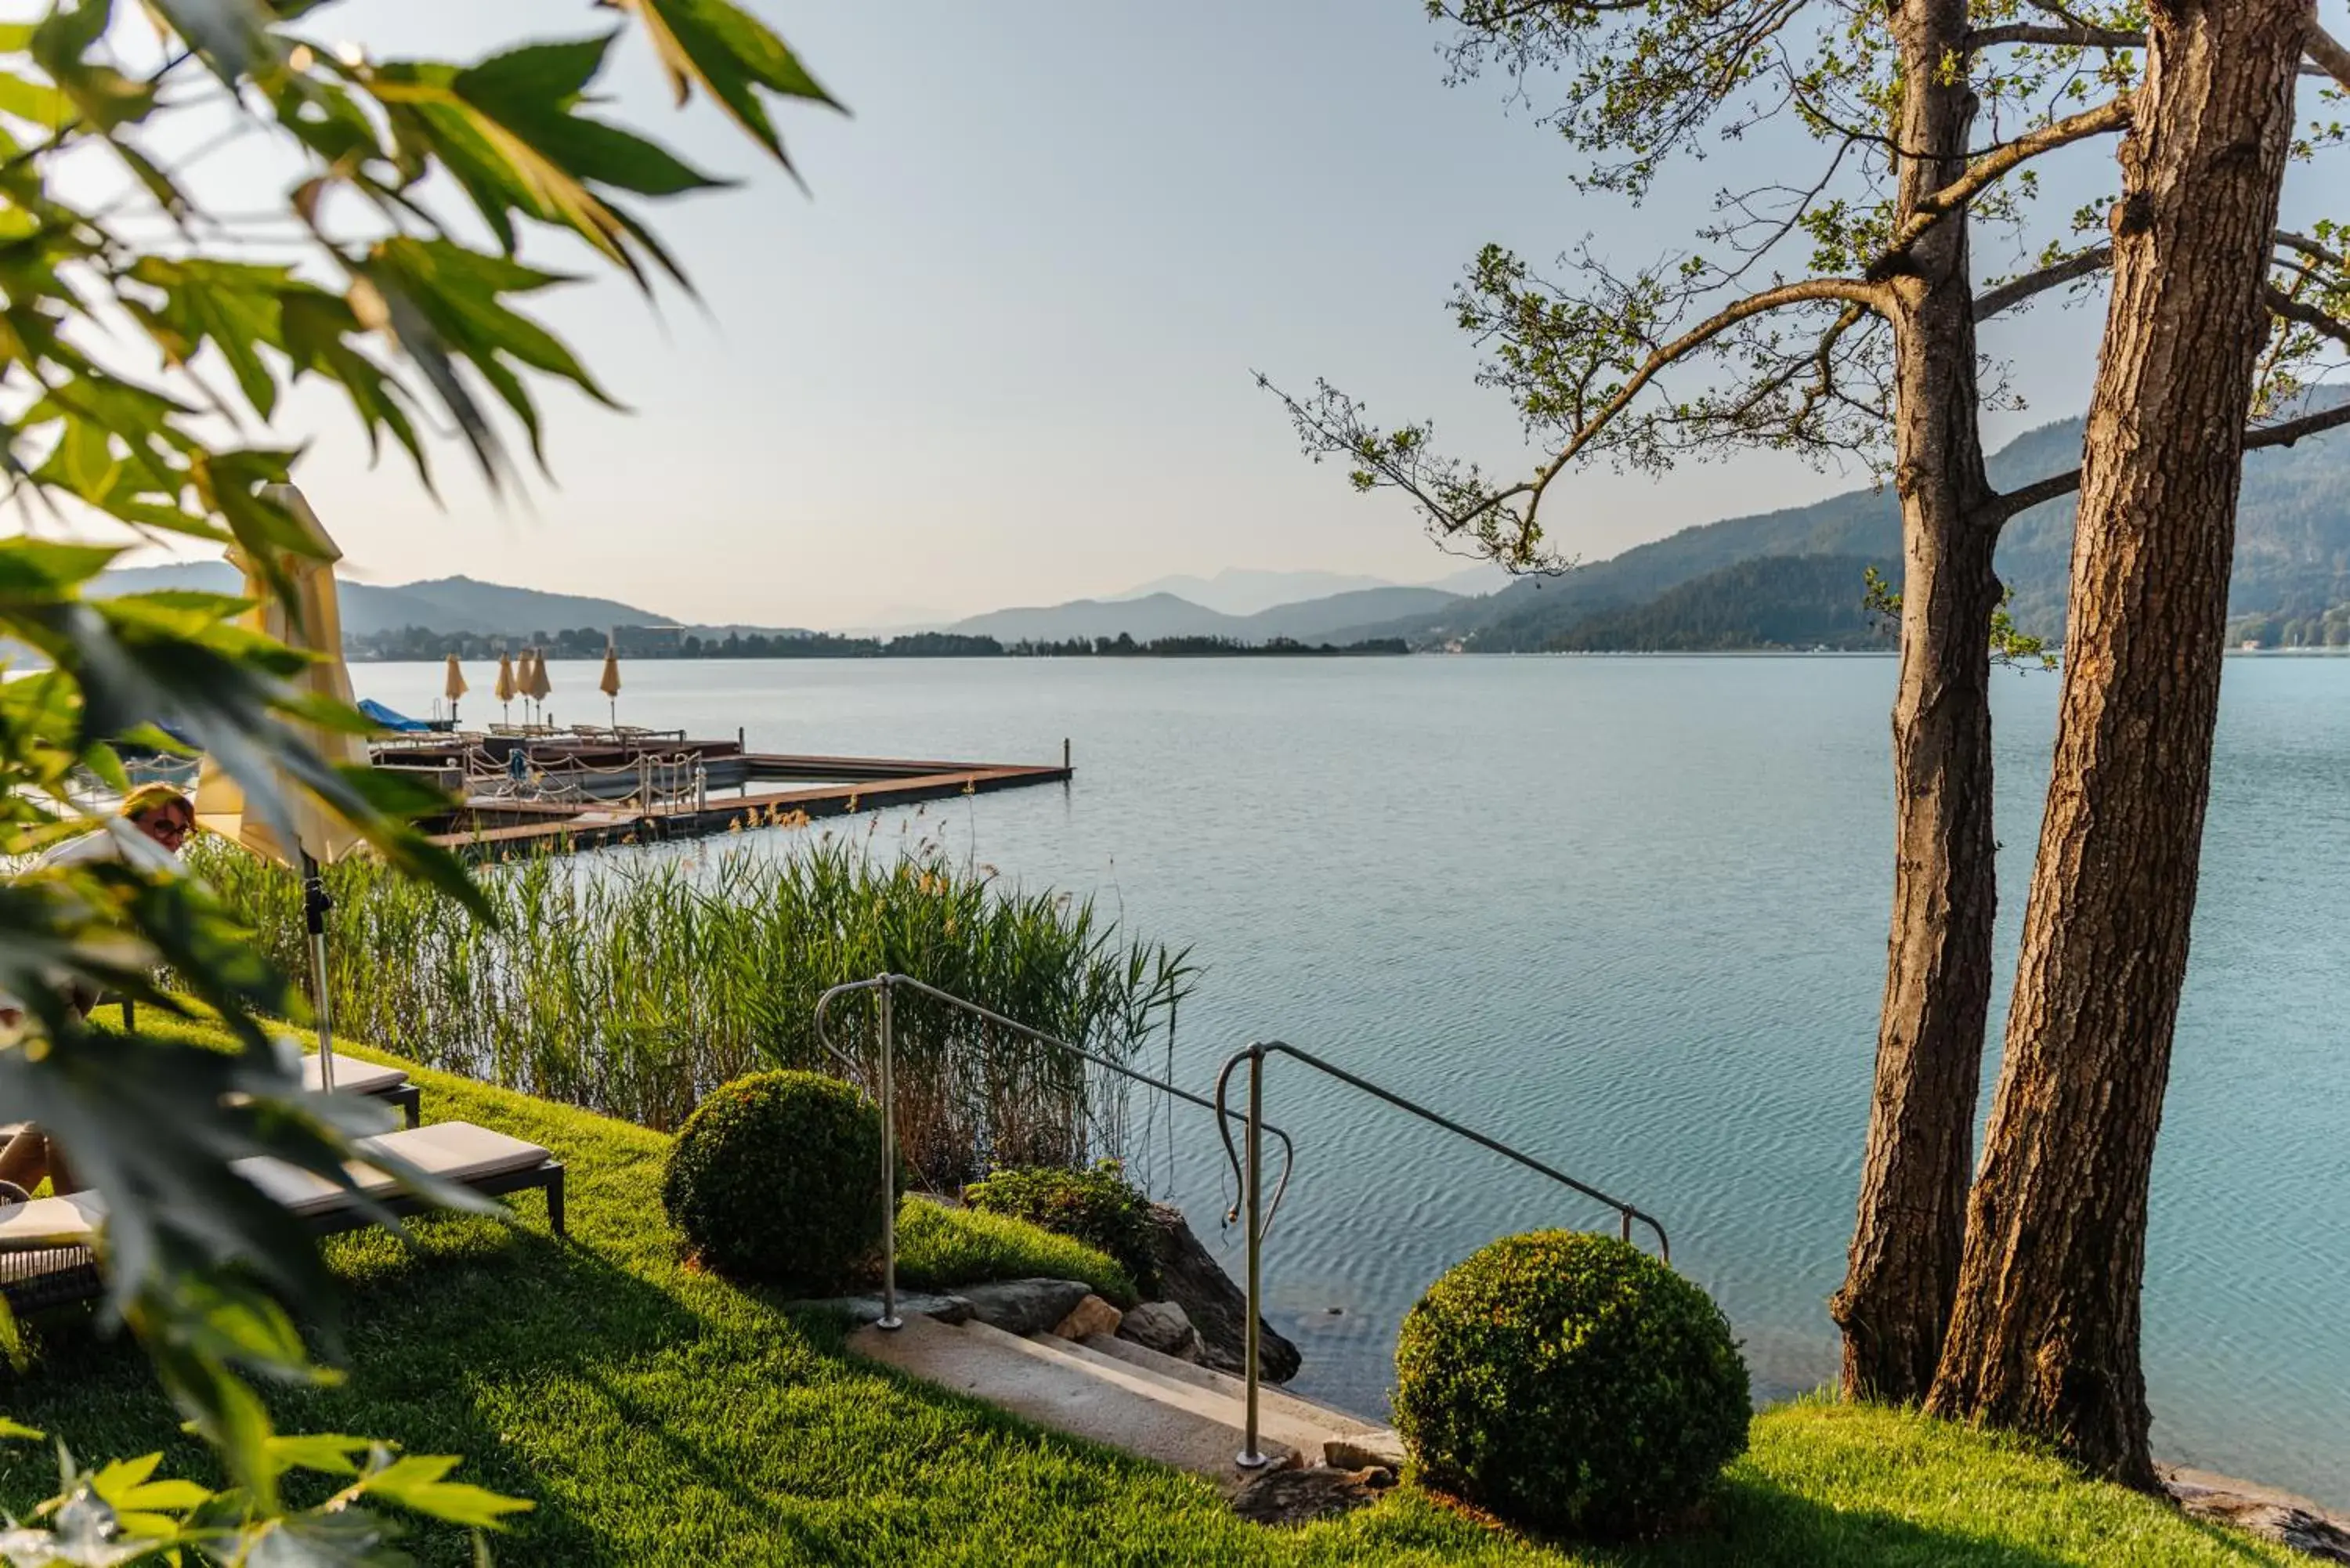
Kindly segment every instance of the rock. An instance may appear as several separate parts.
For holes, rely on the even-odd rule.
[[[973,1303],[962,1296],[901,1291],[897,1298],[900,1319],[921,1314],[952,1325],[965,1323],[974,1315]],[[858,1325],[877,1324],[882,1315],[882,1301],[879,1293],[800,1301],[785,1303],[786,1310],[827,1312],[847,1317]]]
[[[1124,1314],[1116,1335],[1164,1355],[1186,1361],[1198,1361],[1201,1351],[1201,1339],[1181,1307],[1173,1302],[1144,1303]]]
[[[2319,1561],[2350,1564],[2350,1517],[2331,1513],[2313,1501],[2254,1484],[2195,1470],[2167,1467],[2161,1472],[2165,1488],[2184,1511],[2193,1517],[2222,1523],[2301,1552]]]
[[[1053,1330],[1090,1294],[1090,1287],[1082,1282],[1049,1279],[1027,1279],[962,1286],[958,1293],[968,1299],[977,1320],[1004,1332],[1024,1336]]]
[[[1099,1296],[1087,1293],[1051,1332],[1065,1339],[1080,1341],[1094,1334],[1115,1334],[1121,1324],[1122,1315],[1115,1306]]]
[[[1400,1436],[1389,1428],[1373,1431],[1330,1438],[1324,1443],[1324,1461],[1332,1468],[1345,1469],[1382,1469],[1400,1475],[1407,1463],[1407,1454]]]
[[[1250,1480],[1233,1498],[1232,1508],[1241,1517],[1263,1525],[1298,1525],[1342,1514],[1374,1501],[1382,1489],[1394,1483],[1393,1475],[1378,1469],[1347,1470],[1318,1467],[1272,1470]]]
[[[1201,1342],[1201,1364],[1238,1376],[1244,1371],[1246,1297],[1195,1236],[1181,1212],[1167,1205],[1154,1204],[1151,1210],[1153,1252],[1164,1296],[1182,1309]],[[1261,1372],[1266,1381],[1279,1383],[1295,1376],[1302,1362],[1296,1346],[1261,1321]]]

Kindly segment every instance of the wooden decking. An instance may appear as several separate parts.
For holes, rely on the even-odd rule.
[[[495,856],[538,848],[569,849],[686,838],[1071,780],[1070,766],[738,753],[729,743],[727,761],[741,763],[743,792],[641,811],[633,802],[582,803],[480,798],[468,803],[463,822],[434,836],[437,842],[466,856]],[[754,790],[751,784],[795,781],[824,781],[780,790]]]

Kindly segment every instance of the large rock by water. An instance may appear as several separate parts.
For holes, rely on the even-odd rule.
[[[1144,1303],[1124,1314],[1116,1335],[1155,1352],[1186,1361],[1198,1361],[1201,1352],[1201,1339],[1180,1304],[1168,1301]]]
[[[2161,1467],[2161,1478],[2168,1493],[2190,1516],[2223,1523],[2330,1563],[2350,1564],[2350,1518],[2333,1512],[2309,1500],[2242,1480],[2178,1467]]]
[[[1201,1340],[1201,1363],[1234,1375],[1244,1372],[1246,1296],[1196,1237],[1180,1211],[1163,1204],[1151,1205],[1153,1253],[1162,1283],[1159,1293],[1180,1307]],[[1296,1375],[1302,1362],[1298,1348],[1261,1320],[1261,1374],[1267,1382],[1284,1382]]]
[[[1092,1293],[1084,1282],[1038,1278],[959,1286],[956,1293],[970,1302],[973,1317],[989,1325],[1020,1336],[1051,1331]]]

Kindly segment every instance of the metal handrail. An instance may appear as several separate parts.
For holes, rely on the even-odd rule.
[[[879,1099],[882,1119],[884,1224],[883,1312],[878,1326],[891,1331],[902,1325],[897,1311],[895,1226],[897,1205],[897,1169],[894,1106],[894,1027],[892,992],[902,989],[924,995],[1080,1060],[1217,1115],[1228,1149],[1231,1140],[1222,1123],[1226,1116],[1238,1116],[1210,1099],[1040,1031],[967,999],[902,974],[888,973],[838,984],[821,992],[814,1011],[817,1042],[834,1059],[854,1071],[863,1065],[830,1038],[827,1012],[837,997],[867,990],[877,993],[881,1048]],[[1274,1204],[1286,1189],[1295,1162],[1295,1147],[1290,1136],[1274,1124],[1252,1121],[1251,1130],[1271,1133],[1283,1146],[1283,1166]]]
[[[1653,1231],[1664,1262],[1670,1262],[1669,1241],[1660,1222],[1635,1206],[1614,1198],[1506,1145],[1311,1054],[1279,1041],[1253,1043],[1229,1057],[1217,1074],[1214,1101],[1218,1129],[1246,1207],[1247,1318],[1245,1327],[1245,1444],[1235,1462],[1243,1469],[1259,1469],[1269,1461],[1259,1442],[1261,1322],[1261,1250],[1263,1237],[1289,1179],[1286,1166],[1271,1210],[1260,1212],[1262,1177],[1261,1119],[1264,1058],[1284,1054],[1399,1108],[1525,1167],[1618,1212],[1622,1239],[1629,1244],[1636,1220]],[[1249,1063],[1248,1109],[1243,1117],[1247,1147],[1245,1165],[1226,1127],[1226,1097],[1232,1073],[1244,1060]]]

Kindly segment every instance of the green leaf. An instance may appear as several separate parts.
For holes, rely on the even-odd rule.
[[[506,1516],[533,1508],[530,1501],[505,1497],[470,1484],[445,1481],[442,1479],[461,1461],[448,1456],[405,1456],[363,1477],[357,1490],[399,1504],[419,1513],[450,1522],[479,1528],[497,1528]]]
[[[681,106],[697,82],[787,169],[791,165],[759,95],[759,89],[838,107],[785,44],[763,23],[727,0],[612,0],[641,19]]]

